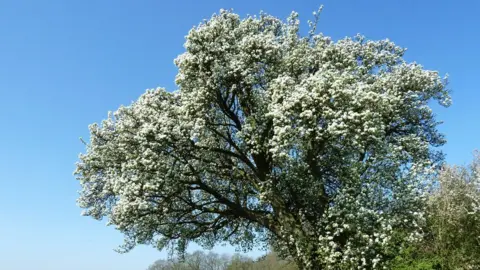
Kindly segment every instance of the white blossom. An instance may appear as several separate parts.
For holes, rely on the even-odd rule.
[[[179,90],[172,94],[161,88],[149,90],[130,106],[121,107],[100,124],[90,125],[90,140],[85,154],[81,155],[75,172],[82,188],[78,202],[88,216],[98,219],[105,218],[126,236],[124,249],[128,250],[139,244],[152,244],[161,249],[174,242],[182,249],[191,240],[207,247],[224,240],[248,249],[257,241],[273,245],[281,253],[292,256],[303,269],[369,269],[386,267],[386,253],[398,246],[394,231],[403,230],[410,242],[419,239],[424,219],[422,205],[426,184],[441,159],[434,147],[445,143],[429,105],[432,98],[447,106],[450,102],[444,80],[435,72],[426,70],[416,63],[408,63],[402,58],[405,51],[388,40],[370,41],[361,36],[337,41],[311,30],[309,37],[300,37],[298,14],[292,13],[286,22],[263,13],[242,19],[231,11],[223,11],[190,30],[186,38],[185,52],[174,61],[179,70],[176,80]]]

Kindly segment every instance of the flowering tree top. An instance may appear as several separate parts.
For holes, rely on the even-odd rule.
[[[174,61],[179,70],[176,80],[179,90],[172,93],[161,88],[149,90],[130,106],[120,108],[101,123],[90,125],[91,140],[77,165],[76,174],[82,186],[79,203],[87,215],[97,219],[105,218],[126,236],[125,251],[139,244],[153,244],[161,248],[173,243],[183,250],[187,242],[194,241],[207,247],[226,241],[249,249],[257,240],[272,245],[285,254],[292,256],[305,269],[311,268],[361,265],[365,267],[380,266],[388,248],[394,245],[391,238],[392,226],[403,228],[414,237],[421,213],[399,209],[401,204],[415,210],[421,197],[418,175],[428,175],[442,156],[433,148],[445,142],[436,129],[438,123],[428,105],[432,98],[447,106],[450,102],[445,83],[436,72],[425,70],[418,64],[404,62],[404,50],[388,40],[370,41],[361,36],[334,41],[316,32],[314,22],[307,37],[300,36],[298,15],[294,13],[285,21],[263,13],[242,19],[235,12],[223,11],[193,28],[186,37],[185,52]]]

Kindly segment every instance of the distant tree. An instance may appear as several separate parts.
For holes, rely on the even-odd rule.
[[[207,253],[200,251],[194,251],[196,252],[184,254],[182,258],[175,258],[168,260],[159,260],[150,266],[147,270],[225,270],[230,263],[230,257],[226,255],[221,256],[216,253],[211,252]]]
[[[265,256],[255,260],[247,256],[239,254],[234,254],[233,256],[221,255],[211,252],[207,253],[207,254],[201,251],[196,251],[193,253],[184,254],[183,259],[176,258],[169,260],[158,260],[146,270],[199,270],[197,269],[206,270],[299,270],[292,261],[286,261],[281,259],[274,253],[270,253]]]
[[[275,253],[271,252],[265,256],[258,259],[257,259],[253,265],[252,270],[298,270],[298,268],[295,263],[291,260],[283,260],[276,255]]]
[[[221,255],[220,255],[216,253],[210,252],[204,257],[204,261],[205,269],[219,270],[223,270],[227,267],[230,262],[230,256],[226,255],[227,254]]]
[[[175,262],[170,261],[166,260],[157,260],[150,266],[149,266],[147,270],[172,270],[174,266]]]
[[[474,160],[470,166],[446,166],[440,175],[438,188],[431,197],[429,203],[429,228],[432,235],[429,243],[425,243],[431,246],[435,254],[440,258],[443,269],[478,269],[480,266],[480,154],[477,152]]]
[[[82,187],[79,203],[85,210],[84,214],[99,219],[105,217],[125,235],[124,252],[139,244],[151,244],[161,249],[174,243],[181,252],[191,240],[207,248],[224,241],[248,249],[258,243],[271,244],[280,255],[292,257],[301,269],[326,269],[379,268],[387,265],[390,254],[399,247],[398,238],[392,237],[393,228],[401,228],[406,234],[404,241],[414,241],[420,237],[422,223],[423,181],[435,172],[435,166],[443,157],[434,149],[445,141],[436,129],[437,123],[429,106],[432,98],[447,106],[450,99],[444,82],[436,72],[425,70],[418,64],[404,62],[404,50],[388,40],[368,41],[363,37],[347,38],[336,42],[321,34],[315,34],[316,23],[312,23],[309,36],[300,36],[298,15],[293,12],[286,22],[266,14],[242,19],[235,13],[223,11],[189,31],[185,45],[186,51],[174,61],[180,70],[175,80],[180,90],[171,94],[163,89],[149,90],[130,106],[122,107],[99,125],[90,125],[91,138],[85,154],[81,155],[76,172]]]
[[[392,266],[393,270],[456,269],[479,269],[480,261],[480,156],[477,151],[474,160],[470,166],[445,166],[439,176],[428,199],[427,224],[423,241],[410,246],[401,252],[395,259]]]
[[[253,268],[254,262],[255,264],[254,260],[246,256],[235,254],[236,255],[232,256],[231,260],[226,269],[227,270],[252,270]]]

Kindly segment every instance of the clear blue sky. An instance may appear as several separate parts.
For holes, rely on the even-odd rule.
[[[109,110],[114,110],[121,104],[129,104],[148,88],[164,86],[173,91],[176,69],[172,60],[183,51],[184,37],[191,27],[221,8],[231,8],[243,15],[257,13],[261,10],[285,18],[293,10],[298,11],[304,24],[322,2],[325,6],[318,29],[336,39],[361,33],[372,39],[390,38],[398,44],[408,48],[406,59],[424,64],[425,68],[439,70],[441,74],[449,73],[453,95],[453,106],[448,109],[434,107],[439,119],[446,122],[440,129],[447,134],[448,145],[444,147],[449,162],[462,164],[469,161],[473,150],[480,147],[480,93],[477,81],[480,77],[480,1],[285,1],[200,1],[196,0],[160,1],[62,1],[43,1],[1,0],[0,5],[0,268],[7,270],[35,269],[40,270],[114,270],[144,269],[155,260],[166,256],[150,247],[139,247],[129,254],[121,255],[111,250],[123,241],[121,235],[101,222],[81,216],[75,202],[79,185],[72,175],[78,154],[85,150],[78,137],[88,138],[87,124],[102,120]],[[219,247],[216,252],[233,252],[231,247]]]

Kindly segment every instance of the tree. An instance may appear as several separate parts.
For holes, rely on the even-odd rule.
[[[281,260],[274,252],[270,252],[270,253],[256,260],[252,267],[252,270],[299,270],[296,266],[293,261],[287,260]]]
[[[181,268],[177,265],[176,264],[175,266],[176,262],[165,260],[158,260],[153,263],[153,264],[149,266],[147,270],[171,270],[177,268],[175,269]]]
[[[480,154],[477,152],[471,166],[444,166],[436,180],[427,202],[427,225],[424,229],[426,233],[423,241],[410,246],[399,254],[395,260],[391,269],[399,270],[408,269],[478,269],[480,262],[478,254],[480,250]]]
[[[281,260],[275,253],[271,252],[263,257],[258,258],[254,260],[248,257],[236,254],[232,257],[228,266],[225,270],[299,270],[292,261]]]
[[[433,254],[440,258],[442,269],[476,269],[480,264],[480,259],[479,255],[480,249],[480,154],[476,153],[475,158],[471,165],[467,167],[463,166],[446,166],[442,171],[439,178],[437,188],[432,195],[429,201],[429,216],[428,221],[430,234],[430,241],[425,244],[430,246]]]
[[[255,261],[249,257],[238,254],[235,254],[231,259],[229,264],[226,269],[227,270],[252,270],[254,267]]]
[[[169,260],[158,260],[146,270],[230,270],[297,270],[298,268],[290,261],[280,260],[275,253],[270,253],[255,260],[247,256],[239,254],[234,254],[233,256],[225,255],[220,255],[216,253],[210,252],[207,254],[201,251],[194,251],[196,252],[184,254],[183,258],[173,258]]]
[[[183,258],[176,258],[168,260],[158,260],[146,270],[225,270],[231,262],[230,257],[226,255],[221,256],[216,253],[211,252],[207,253],[207,254],[201,251],[196,251],[190,254],[184,254]]]
[[[130,106],[120,108],[101,123],[90,125],[90,141],[77,166],[76,175],[82,187],[79,202],[86,215],[98,219],[105,218],[126,236],[122,251],[127,251],[139,244],[151,244],[161,249],[174,244],[181,252],[191,240],[207,248],[224,241],[248,249],[259,242],[272,245],[281,256],[291,256],[301,269],[331,269],[372,268],[384,266],[399,243],[392,235],[392,228],[404,228],[408,242],[418,238],[422,221],[423,185],[443,158],[435,148],[445,143],[428,103],[434,98],[444,105],[449,105],[448,90],[437,72],[425,70],[418,64],[405,62],[402,57],[405,51],[388,40],[370,41],[360,36],[334,41],[324,35],[315,33],[316,23],[311,23],[309,36],[300,36],[298,15],[293,12],[286,22],[266,14],[241,19],[237,14],[223,10],[190,31],[185,42],[186,52],[174,60],[179,70],[176,80],[179,90],[172,93],[161,88],[149,90]]]

